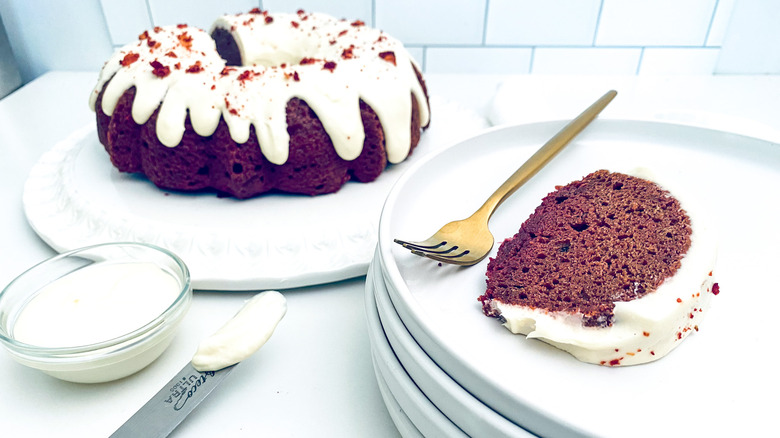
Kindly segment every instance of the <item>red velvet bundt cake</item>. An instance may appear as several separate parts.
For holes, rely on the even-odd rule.
[[[99,140],[105,147],[113,163],[121,172],[142,173],[160,188],[187,191],[210,189],[242,199],[273,190],[314,195],[335,192],[350,178],[366,183],[375,180],[389,163],[400,163],[412,152],[429,120],[427,92],[419,69],[399,41],[358,21],[350,22],[315,13],[273,14],[255,9],[249,13],[223,16],[215,22],[210,33],[185,25],[157,27],[140,35],[138,41],[120,48],[105,64],[89,101],[96,114]]]
[[[569,352],[581,360],[604,365],[630,365],[656,360],[670,351],[698,326],[712,297],[719,289],[712,276],[715,248],[705,226],[665,189],[643,178],[601,170],[557,189],[546,196],[514,237],[503,242],[496,255],[488,264],[486,293],[479,297],[486,315],[500,318],[511,331],[540,339]]]

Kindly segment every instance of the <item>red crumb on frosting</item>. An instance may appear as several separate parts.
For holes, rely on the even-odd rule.
[[[351,23],[351,26],[356,27],[364,26],[366,24],[361,20],[356,20]]]
[[[342,59],[352,59],[354,56],[353,51],[354,47],[352,44],[351,46],[343,50],[341,55]]]
[[[245,70],[236,78],[240,81],[242,81],[251,80],[254,75],[254,73],[250,70]]]
[[[156,58],[154,61],[150,62],[150,64],[153,69],[152,73],[156,76],[162,78],[167,77],[170,73],[170,68],[160,63]]]
[[[720,292],[719,288],[719,284],[718,283],[714,283],[711,291],[714,295],[718,295]]]
[[[182,34],[178,35],[178,39],[180,44],[188,50],[191,50],[192,46],[192,36],[187,33],[188,32],[183,32]]]
[[[192,65],[186,69],[186,73],[197,73],[203,70],[203,68],[200,61],[196,61],[195,64]]]
[[[384,51],[386,52],[381,52],[379,53],[379,57],[381,58],[385,61],[390,63],[394,65],[396,65],[396,58],[394,52],[390,51]]]
[[[138,60],[140,55],[137,53],[130,52],[126,54],[122,60],[120,60],[120,64],[123,66],[128,66]]]
[[[330,61],[326,61],[323,66],[323,70],[328,70],[332,72],[333,72],[336,67],[336,62]]]

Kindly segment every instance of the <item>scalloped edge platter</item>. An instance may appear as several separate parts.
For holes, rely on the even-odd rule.
[[[432,96],[430,102],[434,118],[413,155],[403,163],[392,165],[372,184],[348,183],[336,193],[312,197],[282,194],[269,194],[246,200],[218,197],[212,193],[190,194],[160,190],[143,177],[120,173],[111,165],[92,125],[79,129],[42,156],[30,172],[23,192],[23,208],[29,224],[48,245],[60,252],[102,242],[135,241],[158,245],[179,254],[190,269],[194,288],[204,290],[235,290],[282,289],[320,284],[365,275],[376,245],[378,222],[383,203],[392,186],[410,163],[487,127],[486,119],[454,103]]]

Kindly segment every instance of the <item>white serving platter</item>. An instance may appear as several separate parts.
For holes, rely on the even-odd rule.
[[[330,282],[364,275],[375,250],[379,214],[386,195],[396,180],[412,162],[483,129],[488,125],[483,118],[457,104],[433,96],[431,100],[432,122],[412,156],[404,162],[390,167],[375,181],[368,184],[348,183],[336,193],[314,197],[274,194],[243,200],[220,198],[213,194],[185,194],[160,190],[144,178],[120,173],[111,165],[92,124],[76,132],[42,156],[29,175],[23,194],[24,209],[29,224],[48,245],[60,252],[97,243],[115,241],[138,241],[162,246],[178,254],[190,268],[194,288],[212,290],[246,290],[290,288]]]

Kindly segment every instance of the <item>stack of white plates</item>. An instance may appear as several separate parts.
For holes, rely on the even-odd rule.
[[[691,182],[701,202],[719,213],[712,218],[720,232],[719,264],[714,272],[722,291],[697,333],[660,361],[632,367],[605,367],[583,363],[547,344],[509,333],[497,320],[483,316],[477,297],[484,293],[487,260],[469,268],[443,264],[415,256],[392,242],[394,238],[422,241],[449,220],[467,217],[510,174],[564,123],[553,122],[493,129],[415,163],[398,181],[387,199],[380,222],[378,247],[367,276],[366,299],[370,338],[377,380],[395,424],[404,436],[610,436],[758,436],[777,429],[773,423],[780,384],[767,348],[777,348],[775,323],[780,294],[768,293],[765,275],[780,266],[780,234],[775,231],[780,202],[767,202],[767,192],[756,188],[780,187],[780,147],[765,141],[704,129],[641,121],[597,120],[548,166],[500,207],[490,222],[498,243],[514,234],[543,197],[554,188],[602,168],[624,172],[641,165]],[[745,239],[746,217],[749,222],[752,239]]]

